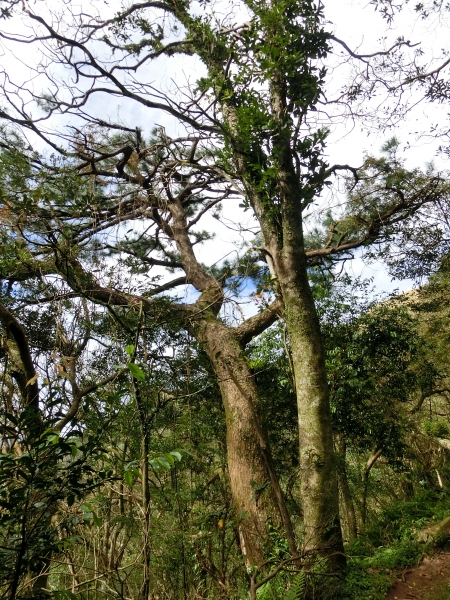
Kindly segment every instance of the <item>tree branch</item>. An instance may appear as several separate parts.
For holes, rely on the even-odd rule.
[[[282,304],[281,300],[277,299],[264,310],[243,322],[243,323],[234,329],[234,333],[240,344],[244,346],[250,342],[255,337],[264,331],[279,318],[279,313],[282,309]]]
[[[378,57],[379,56],[386,56],[390,54],[394,49],[404,46],[411,48],[417,47],[420,43],[413,44],[409,41],[401,41],[394,44],[388,49],[384,51],[375,52],[370,54],[358,54],[352,51],[346,43],[342,40],[332,35],[327,36],[332,40],[341,45],[348,53],[352,57],[367,63],[365,59]]]
[[[170,281],[155,288],[149,292],[144,295],[147,296],[153,296],[165,291],[172,289],[178,286],[185,285],[189,283],[189,279],[185,276],[180,277]]]
[[[19,387],[26,406],[32,406],[39,410],[39,387],[37,381],[37,376],[33,362],[26,334],[22,326],[10,311],[0,302],[0,320],[6,332],[8,353],[12,366],[10,370]]]
[[[95,391],[101,387],[113,381],[122,374],[128,370],[127,368],[123,368],[115,373],[103,379],[99,382],[95,384],[92,384],[81,390],[80,391],[75,381],[71,381],[74,392],[74,399],[69,409],[64,417],[54,425],[54,429],[61,431],[76,415],[79,409],[81,401],[83,397]]]

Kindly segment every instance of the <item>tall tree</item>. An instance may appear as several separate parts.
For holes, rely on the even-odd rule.
[[[231,328],[217,317],[225,297],[219,279],[210,274],[197,258],[189,234],[198,219],[228,193],[222,191],[212,200],[202,195],[193,195],[197,187],[204,187],[202,174],[191,176],[182,172],[182,166],[174,165],[180,170],[179,181],[169,192],[170,202],[163,196],[144,191],[144,206],[139,197],[143,186],[139,175],[138,182],[123,168],[119,167],[124,186],[116,185],[117,171],[114,163],[99,165],[103,178],[112,178],[110,195],[105,196],[97,183],[90,192],[88,182],[80,182],[68,169],[44,171],[38,166],[35,170],[16,147],[3,153],[5,173],[11,160],[23,166],[22,178],[16,169],[15,179],[5,176],[3,191],[4,227],[9,227],[10,246],[16,244],[23,249],[22,264],[4,262],[2,276],[11,282],[53,273],[61,276],[75,295],[107,306],[166,319],[175,317],[204,345],[217,376],[227,416],[228,467],[235,506],[241,517],[240,530],[242,550],[248,565],[263,563],[265,559],[264,546],[267,540],[269,523],[282,523],[294,554],[296,549],[290,520],[273,466],[266,434],[261,421],[258,393],[243,353],[243,345],[277,318],[277,303],[236,328]],[[107,254],[121,252],[136,259],[131,266],[132,271],[147,264],[184,269],[185,275],[165,284],[145,286],[142,294],[136,293],[136,284],[132,283],[132,293],[119,290],[120,272],[115,271],[113,288],[95,282],[88,254],[99,264],[99,232],[107,231],[117,223],[132,221],[143,216],[147,219],[147,230],[152,228],[153,236],[127,244],[122,240],[117,248],[103,238],[103,247]],[[200,293],[199,299],[191,306],[152,297],[190,281]],[[173,164],[167,165],[167,156],[156,157],[156,164],[162,163],[162,179],[167,170],[177,179]],[[146,254],[151,248],[163,253],[163,259],[147,258]],[[70,417],[75,417],[81,403],[79,398],[70,411]],[[197,146],[196,141],[187,139],[186,146],[189,153]],[[126,164],[133,151],[125,148]],[[214,196],[213,179],[208,176],[208,182]],[[91,250],[87,253],[86,240],[91,241]],[[85,210],[89,201],[94,213]],[[176,246],[171,253],[167,246],[172,243]],[[64,289],[54,297],[64,298]],[[188,223],[186,212],[193,217]]]
[[[327,166],[323,154],[327,131],[320,126],[318,102],[322,101],[328,53],[334,37],[325,30],[321,2],[280,0],[271,3],[247,1],[241,5],[247,20],[237,24],[234,15],[223,20],[204,4],[202,17],[190,2],[148,2],[132,4],[107,18],[99,13],[76,15],[71,13],[42,15],[25,6],[20,15],[36,30],[26,42],[43,45],[50,89],[44,95],[26,90],[46,114],[34,121],[24,102],[16,102],[9,81],[4,84],[9,106],[0,115],[46,140],[56,150],[67,155],[69,150],[41,126],[58,114],[75,115],[82,124],[67,134],[71,157],[69,171],[91,182],[90,192],[81,197],[72,187],[70,203],[64,194],[49,202],[45,193],[31,204],[32,235],[26,234],[16,196],[9,197],[16,235],[30,246],[41,261],[37,272],[58,273],[73,292],[108,306],[153,312],[159,304],[153,297],[180,284],[192,284],[201,295],[195,303],[186,306],[171,302],[170,306],[206,350],[217,374],[227,415],[229,469],[235,505],[242,508],[241,545],[249,565],[262,563],[269,519],[281,520],[295,554],[292,530],[272,463],[257,392],[242,347],[276,318],[276,310],[283,310],[291,346],[298,408],[302,497],[307,549],[338,556],[342,553],[328,388],[319,322],[308,280],[308,266],[394,234],[393,226],[427,204],[447,194],[447,186],[441,176],[407,171],[400,163],[368,159],[362,172],[343,165]],[[206,236],[192,229],[206,213],[237,196],[252,210],[261,227],[260,257],[268,266],[275,303],[233,329],[219,316],[233,272],[204,267],[194,246]],[[310,246],[305,242],[303,216],[332,176],[344,170],[354,173],[348,209],[343,219],[329,222],[329,229]],[[124,99],[150,111],[160,109],[176,119],[183,134],[173,138],[161,127],[149,141],[134,124],[97,116],[92,100],[100,94]],[[129,259],[133,275],[155,265],[184,271],[182,278],[144,289],[138,279],[127,288],[116,273],[106,284],[82,263],[89,253],[97,258],[110,252]],[[206,74],[192,85],[169,94],[147,82],[146,69],[152,61],[177,56],[198,57]],[[143,232],[128,240],[122,226],[127,222],[143,221]],[[71,85],[49,66],[58,62],[72,71],[77,81]],[[1,35],[7,44],[24,42],[20,36],[5,32]],[[116,243],[110,234],[116,226],[120,232]]]

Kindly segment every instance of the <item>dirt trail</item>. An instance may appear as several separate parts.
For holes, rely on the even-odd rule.
[[[450,552],[442,552],[429,557],[425,557],[421,563],[415,567],[411,567],[398,574],[398,580],[387,596],[385,600],[450,600]]]

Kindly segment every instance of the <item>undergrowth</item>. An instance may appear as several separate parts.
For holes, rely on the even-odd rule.
[[[444,492],[439,493],[426,491],[407,501],[392,503],[377,515],[363,533],[347,547],[348,561],[348,574],[335,600],[384,600],[389,589],[395,580],[395,576],[405,568],[417,564],[423,555],[431,551],[431,545],[417,539],[416,533],[427,526],[440,521],[450,515],[450,496]],[[442,540],[440,544],[445,544],[447,540]]]
[[[424,491],[408,501],[392,503],[381,512],[374,516],[364,532],[346,548],[348,567],[345,579],[341,581],[334,578],[320,576],[320,560],[317,564],[316,573],[310,573],[306,577],[302,574],[290,578],[280,577],[259,589],[258,600],[380,600],[384,600],[397,575],[405,568],[418,564],[425,553],[431,552],[436,546],[419,541],[416,534],[422,529],[442,520],[450,515],[450,495],[445,492],[436,492]],[[444,546],[449,542],[443,538],[439,543]],[[450,600],[450,591],[445,599],[441,596],[440,600]]]

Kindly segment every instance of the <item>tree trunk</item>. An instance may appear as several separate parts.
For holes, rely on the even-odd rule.
[[[325,358],[318,316],[309,284],[303,234],[302,201],[303,195],[293,166],[289,148],[281,136],[278,146],[279,158],[277,181],[281,205],[281,227],[275,223],[259,202],[265,248],[269,256],[269,265],[283,300],[286,326],[290,342],[298,408],[300,454],[301,491],[304,519],[306,550],[319,551],[323,555],[330,555],[336,567],[344,566],[345,562],[339,516],[339,503],[327,377],[325,366]],[[274,91],[274,113],[280,113]]]
[[[300,446],[301,491],[304,519],[306,549],[332,556],[332,562],[338,568],[345,565],[345,560],[339,516],[339,502],[335,460],[334,455],[329,396],[324,353],[318,316],[309,284],[303,233],[302,204],[306,199],[294,167],[289,139],[286,135],[286,92],[283,88],[282,75],[271,81],[272,115],[279,124],[279,135],[273,137],[273,141],[277,163],[276,181],[279,206],[267,202],[265,195],[260,193],[255,185],[252,168],[245,155],[236,153],[235,160],[237,171],[244,183],[250,203],[261,226],[266,258],[278,294],[283,300],[286,325],[291,347],[297,399]],[[229,102],[224,108],[224,115],[231,132],[240,140],[239,121],[235,107]]]
[[[149,422],[146,408],[141,395],[141,390],[137,381],[133,377],[133,388],[137,406],[141,426],[142,438],[141,443],[142,479],[142,494],[141,507],[143,516],[142,563],[142,583],[139,596],[139,600],[148,600],[150,596],[150,538],[149,540],[151,498],[150,493],[149,468]],[[139,327],[136,337],[136,348],[138,343]]]
[[[366,524],[367,518],[367,504],[368,488],[369,478],[371,470],[375,463],[381,455],[383,450],[381,449],[375,449],[373,454],[369,458],[366,464],[365,469],[363,475],[363,496],[361,514],[361,521],[363,526],[367,525]]]
[[[290,342],[298,408],[301,486],[301,492],[304,520],[306,549],[338,557],[344,552],[339,519],[339,503],[328,388],[324,354],[319,322],[307,275],[306,255],[304,251],[300,202],[288,196],[293,195],[292,189],[286,189],[287,200],[283,212],[283,248],[279,248],[279,241],[271,235],[268,242],[272,265],[284,304],[286,326]]]
[[[346,447],[345,440],[337,435],[336,444],[338,454],[337,459],[337,473],[339,494],[341,510],[340,509],[342,527],[345,540],[351,541],[357,537],[357,522],[355,509],[353,499],[348,481],[346,466]]]
[[[246,362],[243,351],[232,330],[215,318],[204,318],[195,329],[196,338],[204,345],[218,379],[225,411],[228,461],[228,466],[233,502],[240,518],[239,533],[241,548],[247,565],[261,565],[266,559],[264,548],[267,543],[270,523],[276,526],[283,525],[293,556],[297,554],[292,528],[278,481],[274,471],[266,433],[261,424],[260,404],[253,376]]]
[[[241,547],[247,565],[261,565],[265,559],[265,546],[268,542],[269,526],[283,524],[292,555],[296,556],[296,548],[292,528],[278,481],[273,468],[267,436],[262,428],[258,392],[251,372],[246,362],[237,332],[220,321],[218,315],[224,299],[223,290],[217,280],[197,261],[190,238],[185,208],[179,198],[168,205],[172,218],[172,226],[165,231],[175,240],[186,275],[197,290],[202,292],[191,315],[189,328],[198,341],[204,345],[217,377],[225,410],[227,441],[228,465],[232,494],[235,507],[242,519],[239,529]]]
[[[297,399],[300,446],[301,489],[307,548],[328,552],[343,551],[343,547],[339,519],[338,495],[329,402],[329,395],[319,325],[308,284],[306,280],[302,285],[282,284],[286,321],[291,347]]]

